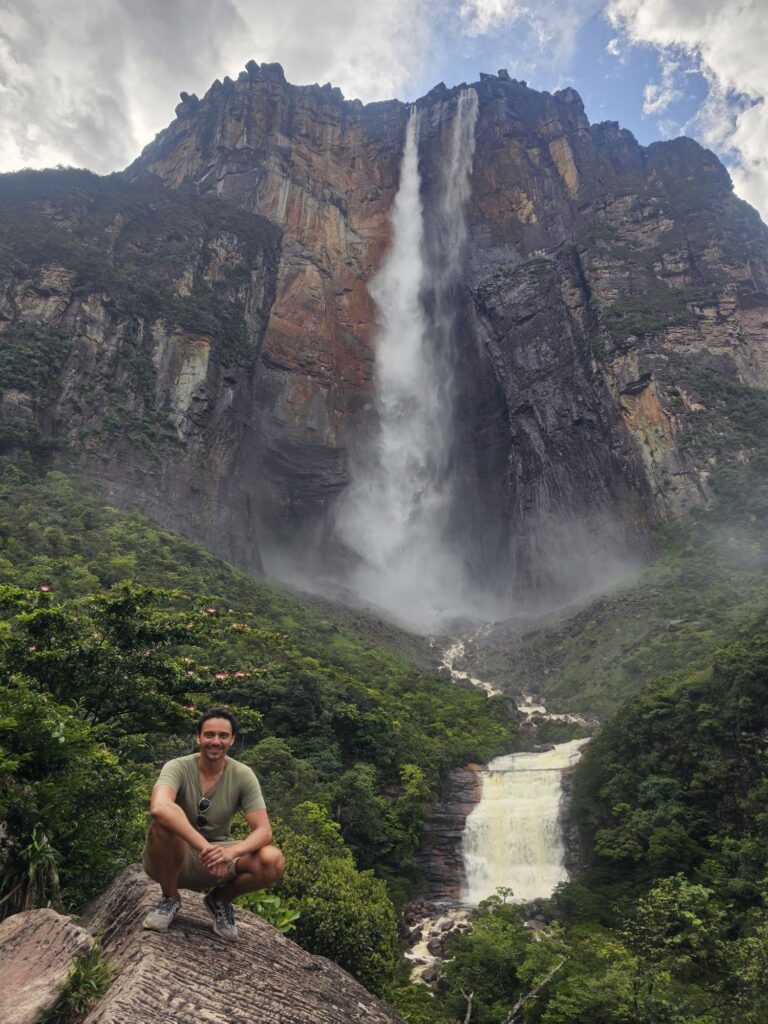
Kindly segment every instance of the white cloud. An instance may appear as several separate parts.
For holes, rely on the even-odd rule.
[[[407,87],[429,57],[429,22],[435,0],[388,0],[369,4],[355,0],[280,0],[38,0],[0,0],[0,170],[63,163],[89,167],[101,173],[125,166],[155,134],[171,121],[180,90],[202,94],[216,77],[236,76],[249,59],[282,63],[289,81],[304,83],[332,81],[348,96],[367,100],[392,98]]]
[[[532,11],[527,5],[519,3],[514,0],[464,0],[460,9],[459,13],[465,24],[465,34],[471,37],[486,35],[502,26],[509,26],[522,19],[529,19],[532,15]]]
[[[565,68],[572,58],[577,42],[578,34],[588,19],[603,8],[605,0],[537,0],[527,3],[520,0],[463,0],[459,12],[465,34],[471,36],[485,36],[517,25],[527,27],[530,31],[540,65],[547,65],[551,68]]]
[[[643,107],[643,114],[648,115],[654,115],[662,113],[674,102],[683,97],[683,93],[676,84],[680,65],[674,60],[662,60],[662,76],[660,82],[648,82],[644,88]]]
[[[729,155],[732,162],[731,171],[737,191],[768,218],[768,106],[765,101],[768,91],[768,35],[764,0],[610,0],[607,11],[613,24],[625,32],[632,42],[650,44],[664,51],[682,50],[696,59],[709,84],[709,96],[702,109],[688,128],[697,130],[704,142]]]
[[[615,37],[609,41],[605,48],[606,52],[612,56],[619,57],[621,54],[620,42],[618,38]]]

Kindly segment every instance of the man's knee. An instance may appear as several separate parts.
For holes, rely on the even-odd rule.
[[[280,849],[274,846],[269,846],[260,851],[261,859],[264,865],[264,869],[270,876],[273,883],[279,881],[283,876],[285,869],[285,858]]]
[[[184,840],[171,830],[154,819],[150,825],[147,837],[147,843],[154,850],[172,850],[175,854],[183,856],[186,850],[186,844]]]
[[[260,874],[268,885],[274,884],[280,880],[285,870],[285,859],[282,853],[277,847],[270,845],[247,857],[240,858],[239,864],[247,871]]]

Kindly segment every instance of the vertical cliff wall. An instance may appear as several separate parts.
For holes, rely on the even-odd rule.
[[[345,552],[332,528],[334,503],[349,481],[350,454],[372,434],[375,310],[367,287],[387,249],[409,109],[398,101],[363,106],[330,87],[289,85],[279,66],[250,63],[236,81],[216,82],[202,99],[183,94],[175,120],[123,175],[26,195],[17,175],[3,178],[2,324],[7,351],[22,352],[38,326],[56,351],[46,376],[9,371],[0,381],[8,444],[32,422],[55,462],[69,459],[119,501],[137,501],[249,569],[258,569],[260,540],[272,567],[286,554],[301,566],[337,571]],[[518,592],[567,595],[649,552],[652,526],[707,500],[712,457],[690,442],[693,417],[719,378],[765,388],[768,370],[768,232],[753,210],[734,197],[728,175],[713,155],[686,138],[643,148],[613,121],[591,126],[576,92],[538,93],[500,73],[473,84],[478,108],[462,273],[451,289],[455,326],[452,462],[456,495],[449,532],[483,586],[505,601]],[[419,166],[426,235],[438,236],[440,184],[461,90],[438,86],[419,101]],[[48,225],[36,245],[29,242],[28,219]]]
[[[259,479],[239,471],[251,447],[254,422],[256,371],[262,338],[274,297],[281,232],[267,221],[182,190],[173,193],[157,184],[131,185],[117,176],[101,179],[80,170],[0,175],[0,453],[72,469],[87,478],[110,502],[143,507],[164,525],[177,528],[250,571],[261,570],[258,528]]]
[[[478,573],[495,578],[497,588],[573,586],[627,553],[648,554],[650,526],[707,499],[706,470],[680,447],[687,407],[696,404],[695,374],[712,372],[765,386],[768,260],[766,230],[753,210],[734,197],[727,174],[713,155],[685,138],[644,148],[613,122],[590,126],[576,92],[537,93],[501,74],[476,82],[479,110],[469,210],[470,244],[464,279],[456,294],[461,338],[457,384],[457,447],[462,499],[455,516],[455,534],[471,548]],[[408,110],[398,102],[367,105],[344,101],[337,89],[289,86],[279,66],[251,64],[236,82],[216,83],[202,100],[185,96],[174,123],[145,150],[129,175],[154,174],[173,188],[190,181],[276,223],[285,232],[275,297],[262,348],[257,394],[260,424],[251,470],[265,477],[264,515],[275,534],[319,528],[347,479],[347,452],[370,428],[374,318],[366,283],[382,261]],[[426,217],[431,215],[458,91],[439,86],[421,100],[420,156]]]

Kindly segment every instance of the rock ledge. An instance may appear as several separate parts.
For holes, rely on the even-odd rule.
[[[214,934],[200,894],[183,890],[183,908],[166,935],[142,930],[143,917],[156,902],[160,891],[138,867],[126,869],[86,911],[81,922],[93,935],[100,934],[104,955],[117,965],[120,973],[108,993],[86,1019],[85,1024],[251,1024],[337,1024],[354,1021],[363,1024],[403,1024],[400,1018],[339,967],[326,959],[307,953],[253,913],[236,910],[240,940],[230,944]],[[34,911],[33,918],[51,911]]]

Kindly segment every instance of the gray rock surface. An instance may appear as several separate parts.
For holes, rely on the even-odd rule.
[[[103,953],[119,967],[119,976],[97,1008],[87,1017],[86,1024],[298,1024],[340,1024],[345,1021],[366,1024],[397,1024],[401,1019],[338,966],[325,959],[307,953],[257,916],[243,910],[236,911],[240,939],[230,944],[213,933],[199,893],[182,891],[182,910],[166,935],[142,930],[142,918],[155,905],[160,890],[137,868],[128,868],[89,909],[82,920],[92,932],[101,934]]]
[[[35,1024],[41,1013],[56,1003],[61,985],[65,980],[75,961],[91,949],[93,940],[90,934],[70,919],[50,909],[42,909],[22,912],[5,919],[0,925],[0,1024]]]
[[[424,827],[422,847],[417,856],[418,865],[424,877],[427,891],[432,899],[460,900],[464,877],[464,865],[461,844],[467,816],[479,801],[482,789],[482,780],[478,772],[479,766],[472,765],[455,770],[448,776],[441,799],[435,804]]]

